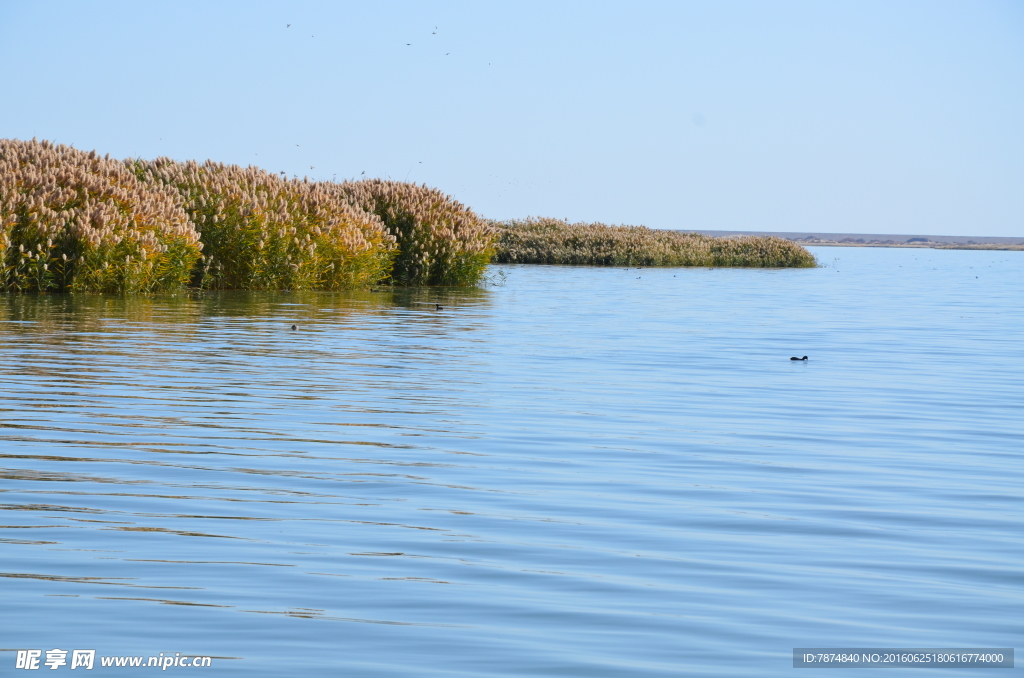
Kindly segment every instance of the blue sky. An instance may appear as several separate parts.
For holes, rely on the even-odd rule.
[[[61,2],[0,0],[0,64],[3,74],[0,137],[48,139],[114,155],[225,161],[321,179],[381,176],[438,186],[487,217],[504,219],[534,215],[665,228],[1024,236],[1024,3],[1018,1],[692,2]]]

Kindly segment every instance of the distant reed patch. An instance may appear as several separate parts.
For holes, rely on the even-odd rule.
[[[611,266],[685,266],[782,268],[787,267],[813,267],[817,265],[815,258],[804,248],[790,241],[775,237],[760,237],[718,238],[694,233],[649,229],[643,226],[614,226],[598,223],[574,223],[548,218],[527,219],[493,223],[499,232],[494,262],[500,263],[565,264]]]
[[[66,146],[46,142],[0,139],[0,290],[16,292],[76,291],[130,293],[166,291],[182,288],[187,282],[201,254],[199,235],[181,205],[181,198],[174,189],[145,186],[122,162]]]
[[[450,196],[439,190],[422,185],[376,179],[341,183],[340,189],[352,204],[379,217],[397,243],[398,251],[389,281],[401,286],[471,286],[479,282],[494,253],[493,245],[498,230]]]

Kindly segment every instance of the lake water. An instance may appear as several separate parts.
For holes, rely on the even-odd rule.
[[[0,672],[13,670],[16,649],[95,649],[98,655],[210,655],[208,676],[790,676],[793,647],[1020,647],[1024,622],[1024,252],[811,248],[825,267],[805,270],[658,269],[509,266],[506,284],[473,291],[211,294],[200,298],[0,297]],[[135,675],[124,669],[101,669],[91,675]],[[958,669],[957,675],[993,675],[983,670]]]

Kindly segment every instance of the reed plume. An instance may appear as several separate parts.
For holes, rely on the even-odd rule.
[[[399,250],[390,277],[393,284],[405,286],[470,286],[478,283],[494,253],[493,245],[498,230],[463,205],[439,190],[422,185],[377,179],[340,183],[340,189],[351,204],[378,216],[397,242]]]
[[[165,157],[153,161],[135,160],[128,163],[142,181],[155,185],[165,185],[179,191],[185,210],[195,224],[205,245],[203,257],[193,276],[193,284],[199,288],[265,290],[338,289],[368,286],[387,276],[396,251],[395,240],[378,217],[350,204],[347,193],[334,183],[282,178],[256,167],[244,167],[213,162],[177,162]]]
[[[199,237],[182,208],[180,196],[172,189],[146,186],[118,160],[45,141],[0,139],[0,289],[11,291],[78,291],[127,293],[175,290],[185,285],[202,249]]]

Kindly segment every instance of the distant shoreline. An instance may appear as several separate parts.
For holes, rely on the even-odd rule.
[[[1024,250],[1024,237],[997,237],[873,234],[795,232],[697,230],[693,232],[715,237],[752,236],[774,236],[804,245],[856,247],[896,247],[950,249],[1004,250]]]

